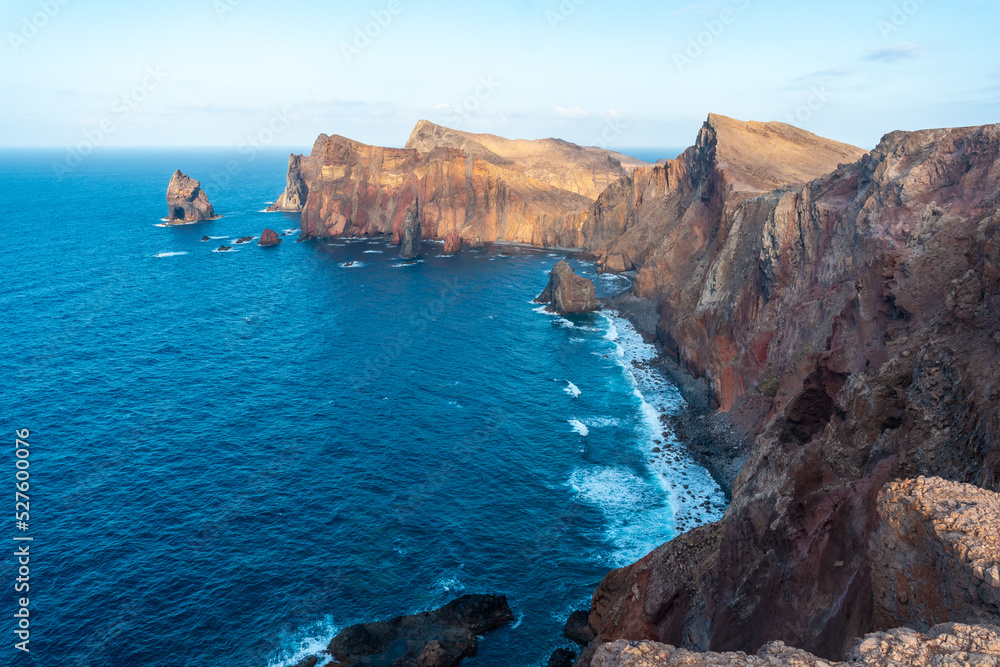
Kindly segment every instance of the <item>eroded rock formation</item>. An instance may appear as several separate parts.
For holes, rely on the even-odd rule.
[[[419,219],[419,205],[415,200],[409,207],[404,218],[403,228],[401,238],[400,256],[404,259],[413,259],[417,257],[421,254],[421,250],[420,246],[422,237]]]
[[[548,285],[535,302],[543,304],[550,304],[550,309],[561,314],[579,314],[600,310],[600,306],[596,296],[596,289],[592,281],[576,274],[574,270],[565,260],[560,260],[550,272],[550,279]]]
[[[437,610],[408,616],[401,616],[385,621],[352,626],[339,633],[329,645],[328,652],[339,667],[455,667],[465,658],[475,655],[478,648],[477,637],[497,629],[515,619],[504,596],[466,595]]]
[[[200,182],[176,170],[169,183],[166,197],[168,205],[167,221],[176,224],[197,222],[216,218],[213,208],[206,195],[200,186]]]

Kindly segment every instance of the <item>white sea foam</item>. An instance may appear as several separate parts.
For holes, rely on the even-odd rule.
[[[339,265],[342,268],[361,268],[367,265],[362,262],[346,262]]]
[[[180,251],[178,252],[161,252],[154,256],[157,258],[161,258],[179,256],[185,255],[189,254],[185,251]]]
[[[608,333],[604,336],[614,344],[618,354],[614,356],[632,387],[640,420],[639,428],[649,472],[655,477],[666,496],[672,515],[672,523],[678,534],[700,525],[718,520],[725,509],[725,498],[721,489],[707,471],[695,462],[673,432],[665,418],[680,413],[688,408],[676,387],[659,371],[648,363],[656,358],[655,348],[645,342],[629,321],[614,315],[603,314],[608,323]],[[654,447],[662,451],[650,453]]]
[[[380,250],[365,250],[364,253],[367,254],[384,254],[384,251]]]
[[[211,252],[218,253],[234,253],[239,251],[235,248],[230,248],[229,250],[226,250],[216,249]]]
[[[436,582],[436,587],[445,593],[450,594],[460,593],[466,589],[465,585],[456,575],[449,577],[443,577]]]
[[[610,417],[600,417],[596,416],[594,417],[590,417],[583,420],[586,425],[590,428],[610,428],[619,426],[621,422],[620,418]]]
[[[229,236],[210,236],[207,238],[214,240],[219,240],[223,239],[232,238]]]
[[[284,234],[292,234],[300,232],[300,228],[292,228],[283,230]]]
[[[589,436],[590,431],[586,425],[580,421],[574,418],[567,421],[574,431],[578,434],[583,437]]]
[[[326,650],[330,642],[343,629],[333,623],[331,618],[327,618],[303,629],[291,636],[284,638],[281,643],[282,647],[274,657],[267,663],[267,667],[292,667],[307,657],[317,655]]]
[[[414,266],[420,263],[423,263],[423,260],[418,260],[414,261],[399,262],[392,265],[395,268],[407,267]]]
[[[263,209],[264,210],[259,210],[258,213],[279,213],[282,211],[277,211],[273,210]]]
[[[609,564],[615,567],[633,563],[674,535],[669,529],[673,518],[670,508],[648,482],[628,467],[595,465],[578,468],[570,477],[570,486],[578,495],[578,500],[599,510],[605,519],[604,539],[614,547]]]
[[[580,389],[573,383],[567,380],[567,385],[564,389],[565,392],[569,394],[575,398],[579,398],[582,393]]]

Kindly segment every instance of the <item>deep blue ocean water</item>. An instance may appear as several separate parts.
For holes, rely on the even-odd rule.
[[[724,497],[705,472],[682,457],[650,454],[666,440],[660,415],[685,408],[675,389],[640,363],[654,354],[626,322],[610,314],[557,318],[532,303],[561,254],[511,249],[443,255],[441,246],[426,242],[423,261],[405,265],[383,240],[294,243],[294,234],[275,249],[246,244],[227,254],[213,251],[236,237],[297,228],[297,216],[260,212],[283,188],[288,153],[268,150],[249,161],[234,151],[99,151],[61,180],[52,171],[60,152],[0,152],[0,204],[2,422],[6,444],[0,496],[13,498],[14,429],[31,429],[32,664],[79,666],[290,665],[348,624],[433,608],[465,592],[505,593],[519,620],[484,640],[470,667],[544,664],[571,610],[587,607],[592,590],[610,568],[632,562],[675,534],[676,521],[700,522],[718,517]],[[201,180],[222,220],[181,227],[160,228],[167,182],[177,167]],[[13,634],[0,622],[2,664],[13,664]],[[0,605],[12,613],[17,595],[4,582]],[[626,287],[618,277],[599,277],[602,293]],[[5,556],[0,582],[14,581],[15,559]],[[0,538],[16,536],[11,501],[9,526],[0,525]],[[235,160],[235,176],[218,176]]]

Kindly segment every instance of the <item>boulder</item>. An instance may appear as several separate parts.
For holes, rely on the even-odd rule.
[[[208,237],[207,235],[202,237],[201,242],[207,242],[211,240],[209,236]]]
[[[514,619],[505,597],[490,595],[466,595],[436,610],[407,616],[400,616],[384,621],[351,626],[340,633],[330,643],[328,650],[340,667],[455,667],[465,658],[475,655],[478,649],[477,637],[498,628]]]
[[[259,246],[277,246],[282,242],[278,235],[275,231],[269,229],[265,229],[262,234],[258,243]]]
[[[403,225],[400,256],[404,259],[413,259],[420,256],[421,231],[419,219],[419,209],[418,204],[415,200],[407,210]]]
[[[222,245],[224,246],[220,246],[217,251],[220,252],[228,252],[233,250],[232,246]]]
[[[893,482],[882,490],[876,502],[880,520],[874,539],[872,575],[875,601],[874,621],[877,627],[907,626],[923,631],[938,623],[955,622],[1000,624],[1000,495],[969,485],[932,477]]]
[[[214,210],[205,193],[200,186],[200,182],[176,170],[169,183],[167,192],[168,214],[166,220],[171,223],[180,224],[216,219]]]
[[[247,244],[253,241],[253,237],[246,236],[248,237],[241,237],[234,241],[234,245],[238,245]]]
[[[600,310],[600,306],[597,300],[595,287],[592,281],[577,275],[571,266],[565,260],[561,260],[552,270],[548,286],[535,301],[537,303],[550,304],[550,309],[561,314],[587,313]]]

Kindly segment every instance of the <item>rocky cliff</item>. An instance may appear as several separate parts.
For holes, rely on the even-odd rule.
[[[724,521],[677,538],[632,567],[611,573],[596,592],[590,620],[602,640],[649,639],[700,650],[755,651],[768,641],[781,640],[826,658],[842,658],[851,638],[884,628],[875,613],[872,545],[880,520],[876,500],[886,481],[928,474],[996,491],[1000,477],[1000,450],[993,447],[1000,430],[998,369],[1000,297],[1000,126],[891,133],[874,151],[819,178],[758,193],[775,181],[722,144],[733,128],[713,117],[692,150],[662,170],[664,184],[676,177],[677,191],[690,188],[692,197],[661,197],[662,212],[650,217],[608,213],[617,206],[636,211],[652,206],[648,190],[635,199],[632,176],[601,196],[606,218],[628,221],[622,237],[601,257],[606,264],[625,254],[640,268],[636,291],[661,303],[659,336],[666,350],[694,374],[708,378],[722,408],[756,441],[736,484]],[[806,181],[809,174],[796,168],[781,177]],[[624,243],[642,232],[648,241]]]
[[[419,222],[424,238],[450,241],[451,246],[479,246],[497,241],[522,243],[542,247],[584,247],[583,223],[600,191],[645,163],[599,148],[584,148],[558,140],[510,141],[487,135],[464,134],[421,121],[403,150],[370,146],[336,136],[320,135],[310,155],[290,157],[286,188],[272,209],[302,212],[302,234],[306,237],[353,235],[392,235],[398,242],[402,237],[405,212],[414,201],[420,202]]]
[[[168,205],[168,213],[166,221],[179,224],[215,219],[214,209],[205,193],[200,186],[200,182],[176,170],[169,183],[166,197]]]

